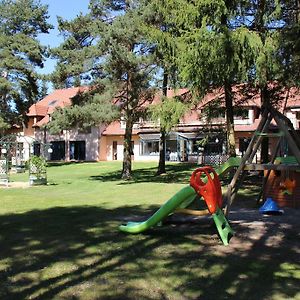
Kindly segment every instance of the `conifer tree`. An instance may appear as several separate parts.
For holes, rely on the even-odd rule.
[[[257,34],[245,26],[244,21],[245,2],[241,1],[200,1],[194,2],[179,0],[170,1],[167,10],[171,15],[176,16],[175,21],[181,32],[181,34],[178,40],[179,53],[177,62],[180,69],[183,80],[190,86],[197,91],[200,96],[217,87],[223,87],[225,96],[228,151],[230,155],[235,155],[235,143],[233,117],[234,118],[232,85],[241,82],[247,82],[252,76],[251,72],[255,58],[258,52],[260,40]]]
[[[142,27],[143,23],[141,10],[143,6],[143,1],[116,1],[90,0],[90,11],[86,16],[80,15],[70,23],[59,18],[60,29],[65,37],[65,41],[58,49],[54,49],[53,53],[60,60],[53,78],[59,84],[74,84],[74,79],[80,76],[82,81],[88,81],[94,92],[102,93],[109,90],[112,96],[106,100],[119,106],[121,116],[125,122],[124,151],[122,178],[130,179],[132,175],[131,158],[133,152],[132,145],[132,130],[134,124],[145,111],[145,102],[151,101],[152,97],[150,83],[155,67],[149,47],[143,35]],[[98,123],[102,122],[103,116],[99,112]]]
[[[280,32],[285,26],[284,22],[282,22],[282,5],[284,1],[268,0],[261,0],[257,1],[249,1],[245,11],[245,14],[253,20],[250,24],[246,24],[252,31],[256,33],[259,39],[258,44],[259,50],[255,58],[254,65],[253,79],[260,90],[262,112],[269,105],[276,103],[276,90],[278,86],[268,83],[280,82],[282,78],[285,63],[279,58],[280,48],[281,48],[279,40]],[[269,143],[268,138],[264,138],[261,147],[261,156],[262,162],[268,162],[268,145]]]
[[[153,51],[155,62],[160,70],[157,76],[159,79],[159,83],[157,86],[161,91],[161,102],[152,109],[151,109],[153,121],[161,120],[160,125],[159,156],[159,162],[157,171],[157,175],[166,173],[165,163],[166,153],[166,137],[171,128],[175,126],[188,108],[183,109],[182,97],[175,97],[172,99],[168,99],[167,94],[169,88],[175,90],[178,88],[182,88],[182,82],[180,82],[178,75],[178,71],[176,63],[176,42],[175,38],[179,36],[179,30],[175,23],[168,16],[163,2],[154,0],[155,1],[148,1],[146,11],[145,9],[146,19],[145,34],[153,48]],[[169,114],[174,114],[174,118],[167,115]],[[169,107],[172,101],[173,107]]]
[[[300,34],[300,0],[288,0],[290,1],[285,1],[281,8],[282,12],[282,16],[281,19],[284,24],[284,28],[280,32],[279,41],[279,45],[281,45],[281,51],[278,52],[280,57],[280,61],[283,61],[283,72],[280,80],[286,85],[289,86],[295,85],[300,87],[300,42],[299,38]]]
[[[38,93],[39,77],[36,71],[36,67],[43,67],[43,63],[46,53],[46,48],[41,45],[37,37],[41,33],[47,33],[52,26],[47,21],[48,17],[48,7],[35,0],[4,0],[0,2],[0,105],[0,116],[6,123],[18,122],[22,121],[24,115],[30,105],[38,99]]]

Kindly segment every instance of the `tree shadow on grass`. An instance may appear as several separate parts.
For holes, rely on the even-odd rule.
[[[132,175],[133,175],[131,180],[121,182],[121,184],[129,184],[146,182],[159,183],[188,183],[192,172],[197,168],[197,164],[182,163],[180,164],[176,164],[166,165],[166,169],[167,173],[157,176],[156,177],[157,167],[147,168],[142,168],[133,170]],[[92,180],[98,180],[103,182],[120,181],[121,179],[121,171],[113,171],[115,172],[110,172],[99,175],[89,177]]]
[[[202,218],[197,221],[179,224],[170,223],[162,227],[157,227],[143,234],[129,235],[119,232],[117,227],[123,221],[127,221],[129,216],[136,220],[146,215],[138,206],[130,207],[126,206],[111,210],[100,207],[85,206],[87,207],[59,207],[46,210],[31,211],[21,214],[0,215],[0,237],[1,241],[0,264],[0,299],[165,299],[263,299],[272,298],[270,291],[284,297],[295,298],[298,289],[297,275],[294,267],[298,257],[299,240],[296,240],[298,229],[291,226],[288,217],[281,219],[272,218],[258,220],[263,223],[264,235],[255,234],[255,227],[243,226],[251,221],[248,217],[257,218],[256,214],[252,215],[247,212],[233,212],[233,227],[238,233],[229,247],[221,245],[214,228],[209,221]],[[281,238],[272,243],[274,236]],[[154,207],[149,207],[148,215]],[[247,243],[242,248],[242,242]]]
[[[181,183],[188,184],[192,173],[195,169],[199,168],[199,165],[192,163],[181,163],[177,164],[166,164],[166,174],[156,175],[157,167],[141,168],[132,170],[132,179],[130,180],[123,181],[120,183],[125,185],[130,184],[147,182],[158,183]],[[121,181],[121,171],[119,170],[91,176],[90,177],[91,180],[97,180],[103,182]],[[246,186],[253,184],[253,183],[261,185],[262,178],[256,175],[252,176],[250,172],[243,181],[243,185]],[[222,185],[228,185],[232,178],[232,173],[221,174],[220,178]]]

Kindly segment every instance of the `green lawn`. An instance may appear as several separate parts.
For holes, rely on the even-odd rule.
[[[189,217],[185,223],[182,217],[140,235],[127,235],[118,231],[118,225],[126,221],[144,219],[188,182],[190,174],[195,166],[184,164],[168,165],[168,175],[155,177],[156,164],[146,163],[134,163],[134,180],[126,182],[120,180],[120,163],[87,163],[54,166],[48,168],[48,186],[35,187],[24,189],[0,189],[0,299],[183,299],[296,299],[300,299],[299,288],[299,242],[297,229],[282,226],[279,233],[285,234],[274,244],[264,235],[258,238],[246,238],[255,232],[255,227],[248,230],[239,220],[239,215],[233,215],[236,221],[232,225],[237,233],[228,247],[223,246],[210,219],[206,217],[195,220]],[[257,191],[249,182],[245,185],[240,196],[247,209],[255,204],[254,196]],[[11,177],[12,181],[28,181],[27,175],[17,174]],[[267,220],[265,227],[267,232],[274,229],[272,218]]]

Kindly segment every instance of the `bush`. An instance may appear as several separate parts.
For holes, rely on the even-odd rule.
[[[45,159],[41,157],[37,156],[32,156],[29,161],[30,169],[29,167],[30,174],[35,174],[37,178],[41,178],[46,176],[43,175],[47,172],[46,171],[47,164]]]

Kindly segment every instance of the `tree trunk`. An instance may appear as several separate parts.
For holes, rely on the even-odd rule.
[[[226,82],[224,85],[225,96],[226,114],[226,119],[227,139],[227,152],[229,156],[234,157],[236,156],[235,147],[235,142],[234,121],[234,117],[232,93],[232,88],[230,83]]]
[[[159,163],[157,173],[157,175],[164,174],[166,173],[165,163],[166,145],[166,134],[164,130],[160,129],[160,133],[159,150]],[[167,96],[167,92],[168,76],[167,72],[164,69],[163,80],[163,86],[162,88],[163,96]]]
[[[264,137],[262,140],[261,147],[261,162],[264,163],[268,163],[269,161],[269,139],[268,137]],[[267,85],[266,85],[262,88],[261,89],[261,107],[262,109],[261,114],[263,114],[264,109],[269,106],[270,102],[268,90]]]
[[[126,122],[126,126],[124,140],[123,162],[122,175],[122,179],[128,180],[132,178],[132,163],[131,156],[133,155],[132,142],[131,144],[132,137],[133,119],[128,114]]]
[[[225,102],[226,122],[227,144],[227,151],[228,155],[234,157],[236,156],[235,147],[234,119],[233,102],[231,79],[234,78],[233,74],[227,74],[227,78],[225,78],[224,83]],[[231,42],[228,25],[228,19],[226,14],[222,14],[221,23],[223,26],[223,32],[226,38],[225,52],[228,64],[231,65],[233,60],[233,49],[232,51],[233,46]],[[226,7],[229,7],[231,1],[226,1]]]
[[[159,162],[158,169],[156,175],[158,175],[166,173],[165,164],[165,157],[166,149],[165,145],[166,135],[164,131],[165,130],[160,130],[160,134],[159,149]]]

